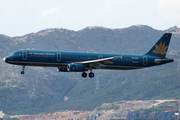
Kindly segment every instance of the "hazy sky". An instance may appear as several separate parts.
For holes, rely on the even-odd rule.
[[[159,30],[164,30],[174,26],[180,26],[180,0],[0,0],[0,34],[4,34],[11,37],[16,36],[21,36],[30,33],[34,32],[34,33],[44,29],[51,28],[63,28],[77,31],[82,29],[88,26],[103,26],[109,28],[122,28],[129,27],[133,25],[140,24],[147,25]]]

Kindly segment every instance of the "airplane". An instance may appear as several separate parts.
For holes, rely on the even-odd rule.
[[[21,65],[22,69],[21,74],[24,74],[25,66],[31,66],[52,67],[57,67],[58,72],[82,72],[81,76],[86,79],[87,75],[86,71],[90,70],[89,77],[92,78],[96,75],[91,71],[94,69],[100,69],[121,70],[125,70],[140,69],[154,66],[161,65],[172,62],[174,62],[174,59],[170,58],[166,58],[166,54],[168,49],[168,47],[172,34],[173,33],[165,33],[151,49],[146,54],[140,55],[121,54],[99,53],[94,53],[76,52],[54,51],[29,50],[20,50],[12,52],[12,54],[8,55],[9,56],[3,58],[3,61],[7,63],[17,65]]]

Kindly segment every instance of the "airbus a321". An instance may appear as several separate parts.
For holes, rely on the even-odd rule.
[[[174,61],[174,59],[170,58],[166,58],[166,55],[171,37],[172,33],[165,33],[159,40],[150,50],[150,51],[145,54],[141,55],[118,54],[96,53],[71,52],[57,51],[51,51],[29,50],[20,50],[12,52],[13,53],[9,55],[3,59],[6,63],[17,65],[21,65],[22,69],[21,74],[24,74],[25,66],[32,66],[53,67],[57,67],[57,70],[61,72],[82,72],[81,76],[86,79],[87,75],[86,71],[90,70],[89,77],[92,78],[96,75],[91,71],[94,69],[100,69],[121,70],[128,70],[145,68],[164,64],[169,63]]]

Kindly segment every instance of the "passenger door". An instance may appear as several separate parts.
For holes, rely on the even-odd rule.
[[[57,52],[59,53],[56,53],[56,57],[57,61],[61,61],[61,53]]]
[[[27,51],[22,51],[22,60],[27,60]]]
[[[143,65],[147,65],[148,63],[148,61],[147,56],[143,56]]]

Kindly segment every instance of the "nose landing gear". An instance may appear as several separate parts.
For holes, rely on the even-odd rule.
[[[21,74],[22,74],[26,73],[24,72],[25,66],[23,64]]]

